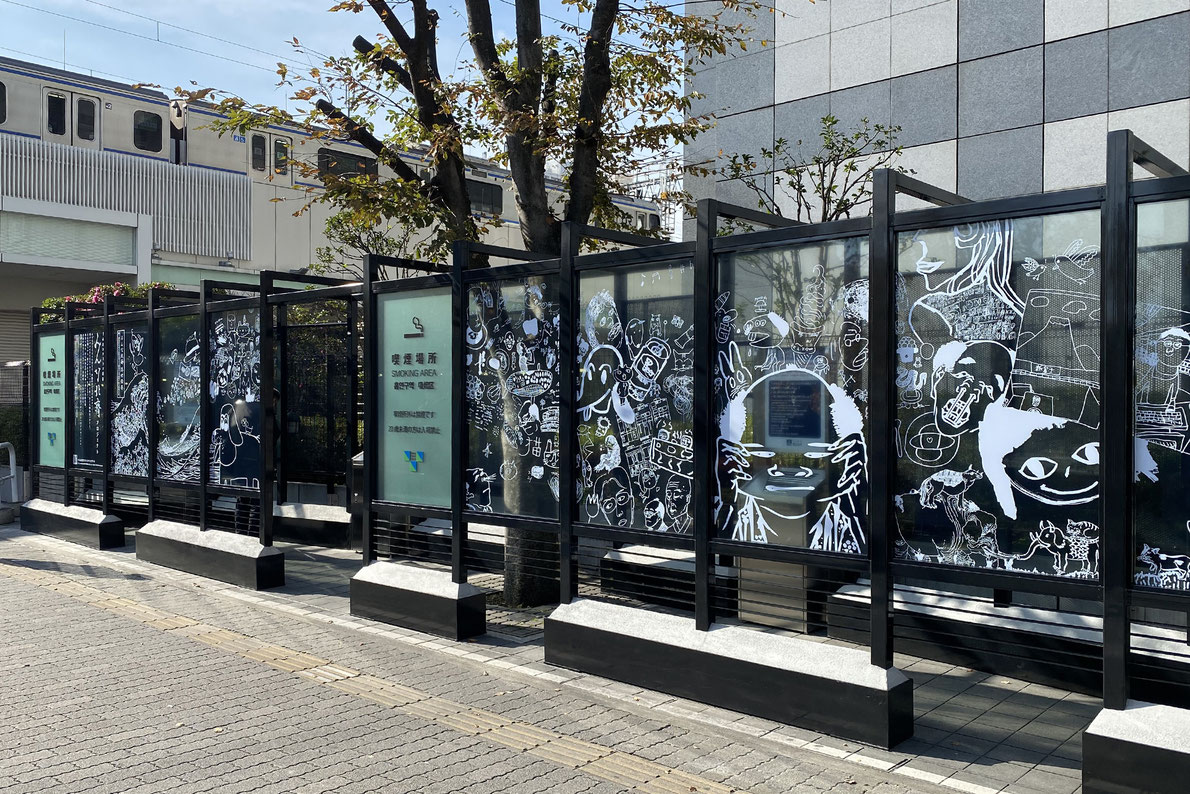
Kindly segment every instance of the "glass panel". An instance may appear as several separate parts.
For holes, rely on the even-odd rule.
[[[469,451],[467,475],[467,507],[473,510],[554,518],[558,515],[559,413],[558,363],[559,317],[556,299],[557,277],[532,277],[521,280],[479,283],[469,290],[466,395],[469,425]]]
[[[156,476],[164,479],[198,484],[200,476],[200,438],[201,348],[199,343],[200,325],[197,315],[161,318],[158,324],[158,347],[160,382],[157,397],[157,423],[158,443],[156,463]]]
[[[117,328],[114,331],[115,354],[111,420],[111,464],[113,473],[141,477],[148,477],[148,442],[149,362],[147,358],[147,323]]]
[[[720,259],[720,288],[713,321],[718,348],[715,375],[718,477],[716,533],[734,540],[785,545],[856,554],[866,554],[867,483],[865,433],[867,394],[868,240],[859,238],[723,255]]]
[[[96,118],[96,104],[94,100],[86,99],[78,99],[76,113],[77,117],[76,122],[78,137],[82,140],[91,141],[95,140]]]
[[[64,383],[65,335],[58,333],[38,336],[38,365],[40,369],[40,391],[38,405],[39,439],[37,463],[44,466],[63,467],[65,462],[64,447],[64,427],[65,405]]]
[[[348,416],[354,395],[350,391],[351,349],[345,307],[340,302],[290,306],[287,311],[289,324],[285,332],[288,371],[284,385],[278,384],[285,392],[287,413],[283,429],[287,436],[285,466],[289,480],[303,481],[303,477],[313,477],[315,482],[329,476],[342,476],[348,467],[354,430],[348,427]],[[298,320],[311,325],[294,324]]]
[[[260,399],[260,317],[257,308],[213,313],[209,317],[210,339],[209,391],[210,399],[209,481],[214,484],[258,489],[261,469],[261,429],[262,407]]]
[[[51,135],[65,135],[67,131],[66,120],[67,101],[65,96],[60,94],[48,94],[47,99],[47,129]]]
[[[379,498],[384,501],[444,507],[451,506],[451,415],[452,404],[451,384],[452,326],[451,293],[449,287],[379,295],[377,306],[380,362],[377,387],[379,391],[379,421],[383,431],[380,441],[378,480]]]
[[[4,83],[0,81],[0,124],[2,124],[6,121],[7,111],[7,102],[6,87]]]
[[[1040,217],[995,221],[902,234],[898,240],[898,322],[897,326],[898,476],[894,492],[900,531],[895,554],[903,559],[1089,579],[1098,579],[1100,272],[1100,219],[1097,210]]]
[[[102,438],[105,431],[103,397],[104,357],[103,333],[99,331],[85,331],[73,335],[74,385],[74,409],[72,465],[77,466],[102,467],[101,446]]]
[[[690,533],[693,525],[690,508],[693,464],[693,269],[687,260],[630,268],[584,271],[580,279],[580,313],[577,326],[577,423],[580,463],[578,486],[580,521],[663,532]]]
[[[134,146],[139,149],[152,152],[160,152],[162,147],[162,120],[160,115],[145,111],[134,111]]]
[[[1190,282],[1186,277],[1190,239],[1190,201],[1180,200],[1137,206],[1137,298],[1135,372],[1136,404],[1134,460],[1135,580],[1137,585],[1190,591],[1190,440]]]
[[[251,138],[251,165],[253,170],[261,171],[265,171],[266,149],[266,140],[264,135],[253,135]]]
[[[288,174],[289,162],[289,144],[287,140],[283,139],[275,139],[274,144],[274,172],[278,175],[284,175]]]

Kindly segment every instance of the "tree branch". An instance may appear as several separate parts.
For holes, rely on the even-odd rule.
[[[373,65],[378,69],[394,76],[401,85],[409,92],[413,93],[413,85],[409,73],[401,65],[391,58],[376,50],[376,48],[362,36],[357,36],[353,42],[354,49],[361,54],[370,58]]]
[[[507,103],[513,88],[500,64],[494,40],[491,8],[488,0],[465,0],[471,44],[482,73],[494,86],[503,103]]]
[[[597,0],[593,12],[584,52],[583,78],[580,90],[578,120],[575,132],[574,152],[570,182],[570,202],[566,219],[582,224],[588,223],[599,187],[598,174],[603,128],[603,108],[611,86],[610,45],[616,17],[619,11],[619,0]]]
[[[327,117],[341,124],[349,137],[377,156],[377,158],[396,173],[399,178],[419,185],[419,192],[430,197],[434,190],[397,154],[387,147],[364,127],[326,100],[317,100],[316,108]]]
[[[386,0],[368,0],[369,4],[385,26],[396,43],[407,56],[411,56],[414,48],[413,40],[399,21]]]

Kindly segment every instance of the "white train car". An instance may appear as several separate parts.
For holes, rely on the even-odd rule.
[[[0,58],[0,135],[20,136],[62,145],[160,161],[188,168],[199,168],[244,175],[250,179],[250,217],[242,219],[250,237],[249,254],[211,256],[170,250],[153,251],[153,272],[182,284],[208,274],[211,268],[232,266],[253,271],[264,269],[290,270],[304,267],[317,260],[316,250],[325,244],[324,228],[335,208],[318,202],[300,212],[310,201],[309,189],[321,190],[319,181],[310,181],[292,167],[295,158],[317,166],[319,172],[391,174],[365,148],[349,140],[308,140],[297,127],[274,126],[241,134],[218,135],[209,125],[219,116],[212,105],[171,100],[161,92],[22,61]],[[474,212],[481,216],[501,216],[504,224],[487,232],[485,242],[516,248],[523,246],[512,183],[507,171],[492,162],[476,158],[469,162],[467,175]],[[657,206],[648,201],[616,196],[615,204],[629,214],[638,229],[653,229],[661,224]],[[562,181],[553,179],[548,182],[551,201],[560,214],[566,200]],[[418,152],[402,155],[420,172],[432,167]]]
[[[160,160],[170,160],[169,99],[163,93],[17,60],[0,57],[0,133],[38,139],[49,142]]]
[[[281,217],[309,200],[307,188],[319,189],[321,184],[304,181],[290,165],[291,158],[317,166],[319,172],[376,174],[390,178],[394,174],[361,145],[349,140],[307,140],[299,128],[273,125],[243,134],[217,134],[209,125],[220,116],[210,105],[173,101],[171,119],[178,153],[177,163],[249,175],[262,195],[259,200],[254,196],[254,214],[268,215],[268,204],[276,210],[278,258],[284,246],[296,247],[296,240],[320,235],[331,208],[316,204],[305,215],[311,222],[310,226]],[[501,216],[503,225],[489,230],[485,242],[517,248],[523,246],[516,210],[512,181],[507,171],[488,161],[473,157],[468,163],[467,176],[473,209],[478,215]],[[658,207],[654,202],[618,196],[612,201],[628,214],[637,229],[656,229],[662,224]],[[560,212],[566,200],[562,181],[552,178],[547,183],[552,205]],[[424,173],[432,165],[416,151],[401,155],[416,170]],[[254,261],[257,240],[254,234]],[[267,248],[268,240],[258,241]]]

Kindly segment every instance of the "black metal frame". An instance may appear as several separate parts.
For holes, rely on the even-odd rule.
[[[354,384],[358,367],[353,324],[355,302],[361,297],[363,288],[359,281],[307,274],[293,274],[261,271],[259,287],[259,308],[261,327],[262,468],[260,482],[260,539],[263,546],[272,546],[275,523],[272,507],[276,490],[278,502],[286,502],[288,481],[284,461],[288,448],[288,429],[283,427],[280,440],[281,461],[277,455],[278,441],[275,437],[278,411],[283,418],[287,416],[287,389],[276,389],[276,370],[278,366],[282,384],[288,381],[287,309],[294,304],[343,300],[347,303],[349,323],[346,329],[350,353],[351,403],[347,418],[350,435],[348,460],[344,461],[342,471],[347,491],[347,504],[351,504],[351,459],[356,452]],[[278,284],[301,284],[305,289],[286,288]],[[273,391],[279,392],[278,404],[274,406]],[[273,322],[273,309],[277,310],[277,324]],[[328,412],[327,421],[333,421]]]
[[[1186,609],[1186,594],[1165,593],[1149,588],[1137,588],[1134,583],[1135,551],[1133,499],[1135,388],[1134,377],[1134,343],[1136,316],[1137,242],[1137,203],[1170,200],[1190,195],[1188,173],[1128,130],[1110,131],[1107,142],[1107,180],[1102,222],[1104,249],[1104,288],[1101,346],[1102,410],[1104,417],[1119,416],[1128,420],[1101,423],[1101,460],[1112,461],[1112,476],[1103,476],[1100,507],[1104,544],[1101,565],[1103,616],[1103,696],[1105,709],[1125,709],[1130,693],[1131,608],[1143,590],[1145,603],[1172,609]],[[1133,165],[1138,165],[1159,179],[1141,188],[1133,185]]]

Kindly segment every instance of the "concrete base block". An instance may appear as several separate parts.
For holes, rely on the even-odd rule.
[[[91,547],[101,549],[117,548],[126,545],[124,523],[118,516],[104,514],[101,510],[74,505],[65,505],[40,498],[27,501],[21,508],[21,528],[28,531],[50,535]]]
[[[428,569],[400,562],[383,561],[370,564],[356,573],[350,583],[350,606],[352,614],[411,629],[459,640],[484,634],[486,630],[486,595],[471,584],[452,582],[449,571]]]
[[[256,538],[215,530],[203,531],[192,525],[160,520],[148,523],[138,531],[136,541],[136,557],[141,560],[251,589],[260,590],[284,586],[284,554],[279,548],[262,546]]]
[[[1185,792],[1190,778],[1190,710],[1130,700],[1124,710],[1102,710],[1082,735],[1083,770],[1082,775],[1083,792],[1090,794],[1113,792]]]
[[[872,666],[867,652],[732,626],[714,625],[709,632],[696,631],[693,619],[589,600],[580,600],[559,607],[545,621],[545,662],[764,718],[886,748],[911,737],[913,730],[913,683],[902,671]]]

